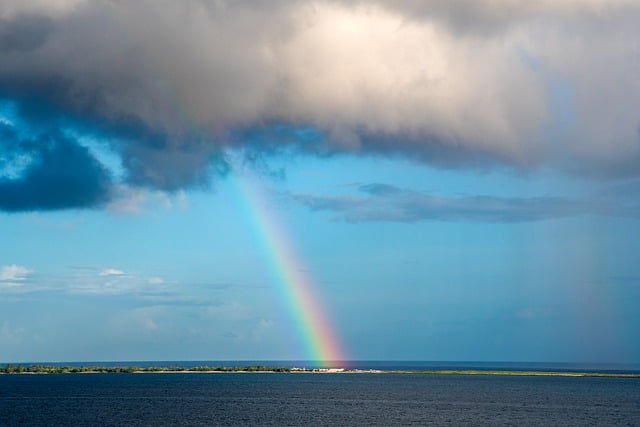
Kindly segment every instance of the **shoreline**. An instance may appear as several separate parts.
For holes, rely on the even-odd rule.
[[[130,373],[140,374],[151,373],[178,373],[182,374],[213,373],[293,373],[358,374],[414,374],[429,375],[510,376],[573,377],[624,378],[640,378],[640,372],[575,371],[510,370],[456,369],[417,369],[413,370],[379,369],[322,368],[308,368],[265,366],[239,366],[235,367],[203,366],[188,367],[174,366],[165,367],[113,366],[67,366],[33,365],[28,366],[8,364],[0,367],[0,374],[10,375],[23,374],[31,375],[38,374],[85,374]]]

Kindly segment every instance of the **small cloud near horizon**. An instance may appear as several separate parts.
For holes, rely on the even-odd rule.
[[[15,264],[5,265],[0,268],[0,282],[11,282],[22,281],[26,280],[27,276],[33,272],[33,271],[23,266]]]
[[[103,270],[98,274],[101,276],[121,276],[125,275],[125,272],[121,270],[113,268],[108,268]]]

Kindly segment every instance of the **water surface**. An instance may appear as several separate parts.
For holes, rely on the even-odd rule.
[[[192,374],[172,373],[146,374],[86,374],[0,375],[0,425],[53,425],[104,426],[183,425],[543,425],[640,425],[640,380],[611,378],[524,377],[398,374],[232,373],[204,373]]]

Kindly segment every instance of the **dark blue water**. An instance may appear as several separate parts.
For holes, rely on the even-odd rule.
[[[640,425],[640,380],[605,378],[516,377],[400,374],[235,373],[189,374],[174,373],[146,374],[86,374],[0,375],[0,425],[146,426],[151,425],[398,425],[624,425]]]

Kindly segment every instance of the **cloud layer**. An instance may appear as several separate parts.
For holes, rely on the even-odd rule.
[[[640,218],[640,206],[634,199],[627,197],[611,197],[603,194],[583,199],[571,199],[563,197],[501,197],[485,195],[477,196],[442,196],[434,194],[404,189],[382,183],[375,183],[358,186],[358,195],[343,196],[312,194],[289,194],[288,197],[314,211],[326,211],[335,213],[337,218],[352,222],[384,221],[389,222],[447,221],[460,221],[494,223],[525,222],[564,218],[579,215],[605,215]]]
[[[401,155],[440,167],[491,167],[497,165],[518,168],[552,167],[582,175],[604,177],[637,176],[640,172],[640,34],[640,5],[633,1],[513,1],[487,2],[476,0],[452,3],[443,0],[382,2],[263,0],[256,2],[205,1],[7,0],[0,7],[0,96],[16,105],[16,114],[35,133],[51,134],[52,129],[68,128],[108,138],[122,160],[128,184],[170,190],[207,183],[211,175],[228,170],[223,151],[233,148],[275,150],[281,145],[305,152]],[[259,137],[284,124],[295,129],[313,129],[319,137],[310,139],[296,132],[275,141]],[[27,200],[19,206],[0,195],[3,208],[38,209]],[[97,168],[90,156],[85,154],[86,170]],[[88,192],[78,206],[95,203]],[[63,200],[56,207],[69,206]]]

